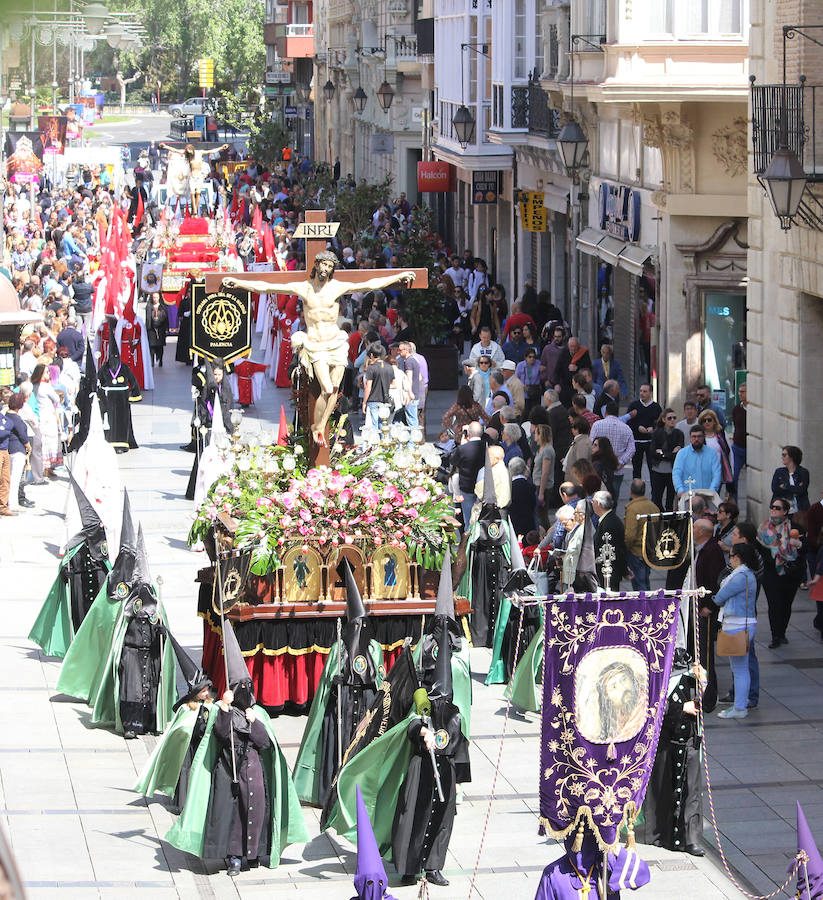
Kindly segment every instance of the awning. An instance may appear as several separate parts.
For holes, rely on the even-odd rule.
[[[618,261],[618,266],[625,269],[635,275],[640,276],[643,274],[646,262],[655,254],[653,249],[641,247],[633,244],[627,244],[621,252]]]
[[[545,185],[542,189],[544,206],[554,211],[565,214],[568,210],[569,190],[550,183]]]
[[[622,241],[612,235],[594,228],[587,228],[577,237],[577,244],[580,251],[590,255],[596,256],[612,266],[617,266],[637,276],[643,275],[645,263],[657,252],[656,248],[643,247]]]

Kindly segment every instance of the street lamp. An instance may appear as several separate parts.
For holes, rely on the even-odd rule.
[[[575,177],[583,165],[583,161],[589,142],[576,120],[570,119],[562,128],[556,140],[557,147],[566,172],[571,177]]]
[[[765,190],[774,213],[779,220],[781,229],[787,231],[791,228],[793,217],[797,214],[808,180],[806,173],[802,165],[790,148],[784,137],[763,174],[756,177]]]
[[[394,95],[394,91],[388,81],[384,80],[377,92],[378,101],[384,112],[388,112],[392,104]]]
[[[329,78],[323,87],[323,94],[326,100],[326,101],[330,102],[333,98],[335,93],[335,86],[333,82]]]
[[[120,42],[123,38],[124,29],[123,29],[122,25],[116,24],[106,26],[105,31],[105,38],[107,42],[112,49],[118,49]]]
[[[361,85],[359,85],[353,96],[353,102],[358,112],[362,113],[364,110],[368,99],[366,94]]]
[[[466,149],[469,144],[473,140],[475,132],[475,120],[470,110],[463,104],[458,108],[452,120],[452,124],[454,128],[458,141],[463,149]]]
[[[102,30],[108,13],[108,9],[103,3],[88,3],[82,13],[88,35],[98,35]]]

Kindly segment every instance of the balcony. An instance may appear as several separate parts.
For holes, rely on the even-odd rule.
[[[265,23],[264,28],[264,44],[276,46],[277,54],[282,58],[312,58],[314,54],[313,24],[291,24]]]
[[[560,128],[558,112],[549,106],[547,94],[536,81],[531,81],[528,86],[512,86],[511,111],[511,129],[527,129],[530,134],[546,138],[555,138],[559,132]]]

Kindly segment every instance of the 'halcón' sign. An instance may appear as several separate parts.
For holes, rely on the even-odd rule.
[[[242,290],[222,290],[207,294],[203,283],[194,283],[192,297],[192,348],[196,353],[211,359],[221,358],[228,362],[240,357],[250,356],[251,351],[251,328],[252,308],[250,292]]]

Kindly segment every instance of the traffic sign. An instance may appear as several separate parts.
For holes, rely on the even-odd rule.
[[[266,84],[276,84],[281,83],[286,84],[291,81],[291,73],[283,71],[268,71],[266,74]]]

